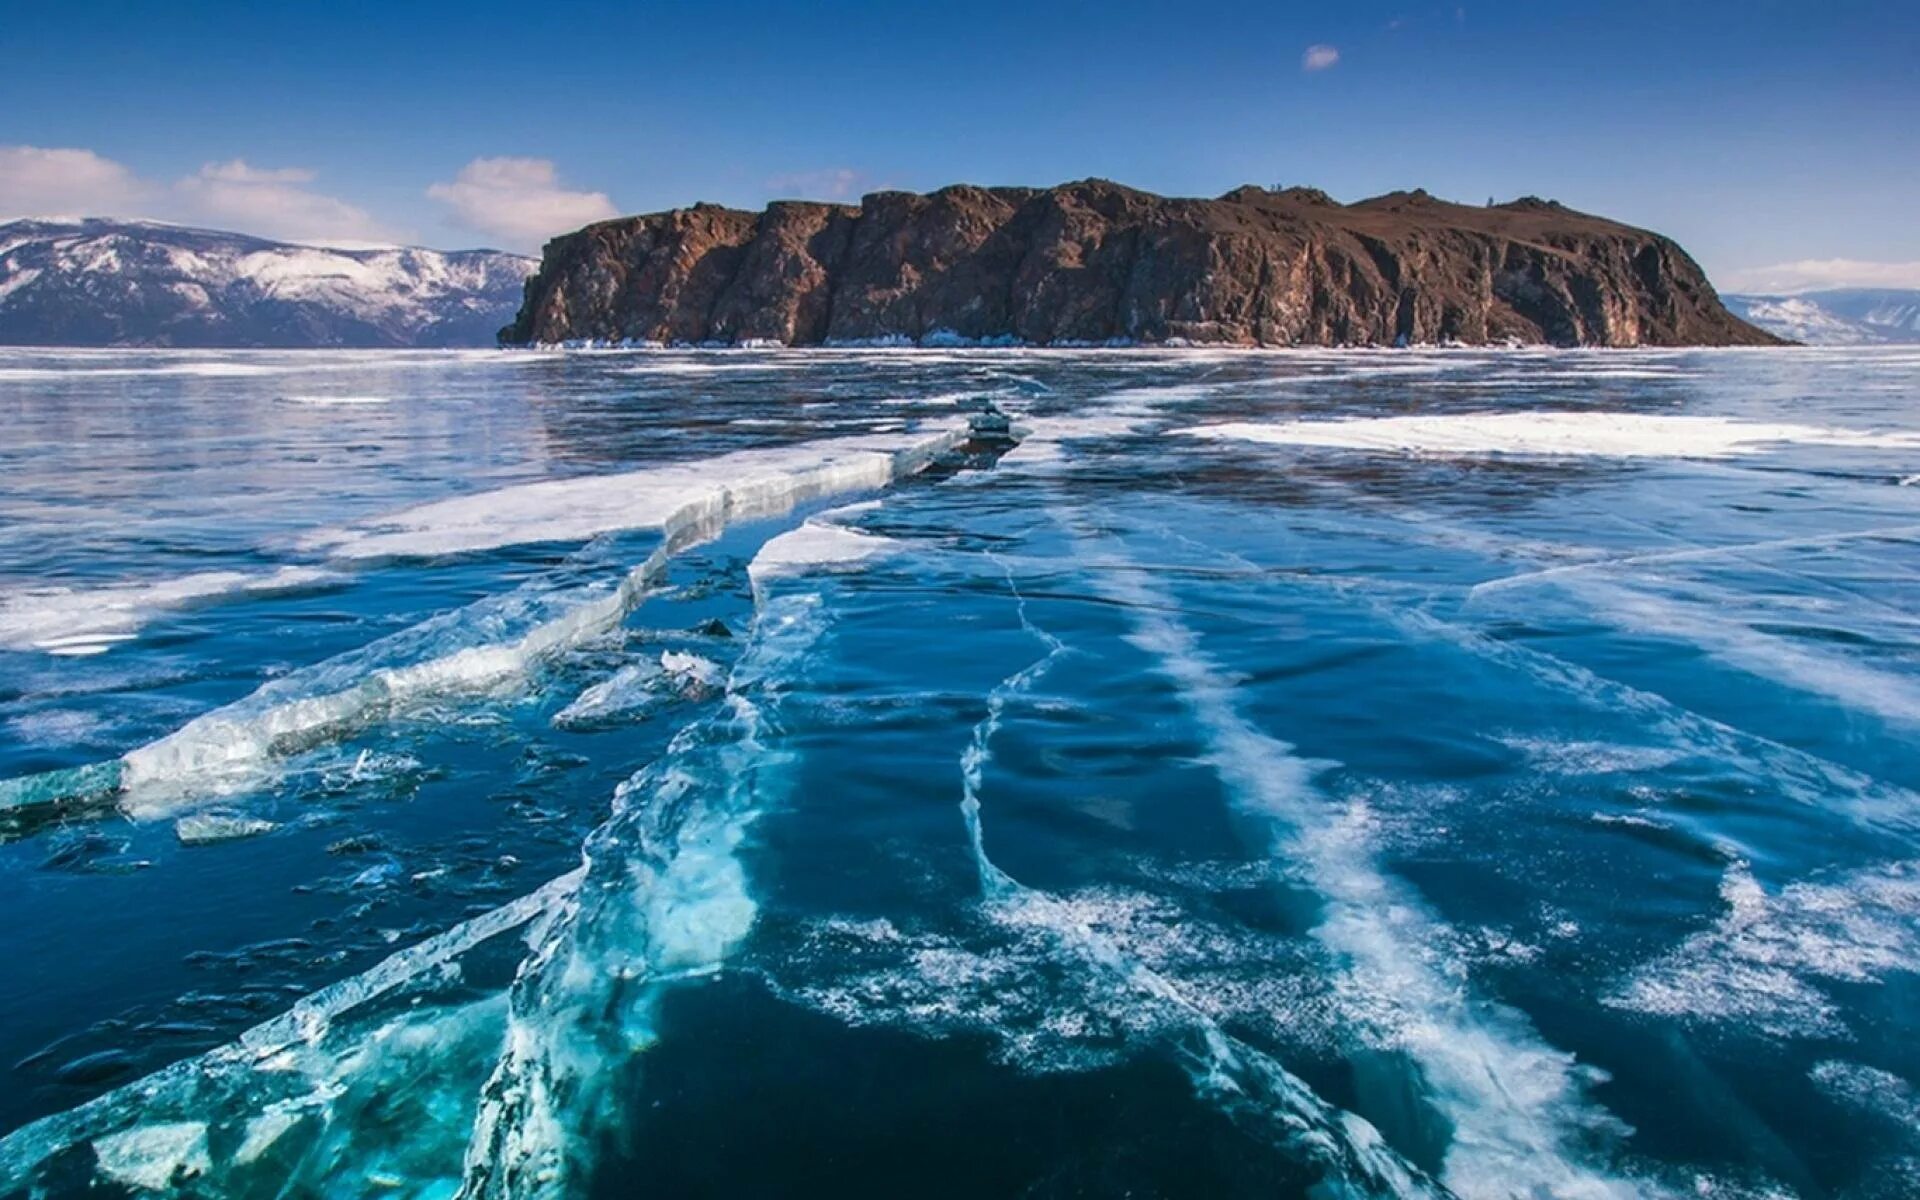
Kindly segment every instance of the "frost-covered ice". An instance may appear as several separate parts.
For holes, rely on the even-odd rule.
[[[622,666],[611,676],[585,689],[570,703],[553,717],[554,724],[561,727],[587,727],[642,715],[662,701],[665,673],[658,661],[644,658]]]
[[[141,1126],[95,1140],[93,1147],[102,1174],[110,1180],[145,1192],[161,1192],[190,1181],[212,1169],[207,1144],[208,1126],[203,1122],[186,1121]]]
[[[808,499],[882,487],[903,471],[958,440],[962,431],[950,428],[926,433],[875,434],[807,443],[785,448],[741,451],[699,461],[632,472],[547,481],[466,496],[400,511],[362,526],[312,535],[306,545],[345,559],[433,556],[466,553],[536,542],[579,542],[610,531],[672,528],[701,521],[777,515]]]
[[[1920,863],[1899,862],[1829,878],[1801,881],[1769,893],[1744,862],[1728,867],[1721,889],[1725,912],[1711,928],[1694,935],[1668,954],[1642,968],[1607,998],[1609,1003],[1624,1009],[1784,1038],[1843,1037],[1850,1032],[1846,1016],[1829,989],[1831,985],[1871,983],[1920,969]]]
[[[1500,739],[1503,743],[1527,756],[1531,764],[1540,770],[1563,774],[1611,774],[1652,771],[1676,763],[1684,754],[1672,746],[1627,745],[1600,742],[1555,740],[1511,734]]]
[[[225,813],[196,813],[180,818],[175,824],[176,837],[184,844],[195,845],[249,838],[269,832],[276,828],[275,823],[265,819]]]
[[[1062,444],[1128,435],[1142,431],[1167,418],[1168,409],[1206,398],[1217,389],[1206,384],[1186,384],[1155,388],[1123,388],[1095,397],[1083,410],[1069,414],[1035,416],[1021,415],[1016,424],[1019,443],[1000,460],[1004,467],[1018,468],[1055,463],[1062,455]]]
[[[1756,453],[1787,445],[1920,450],[1920,434],[1715,417],[1601,412],[1545,412],[1536,410],[1444,415],[1307,420],[1272,423],[1239,422],[1189,427],[1173,431],[1185,437],[1279,445],[1435,455],[1585,456],[1635,458],[1714,458]]]
[[[390,397],[374,395],[313,394],[292,394],[282,397],[289,403],[319,407],[354,407],[386,405],[392,402]]]
[[[894,544],[887,538],[849,528],[824,517],[808,519],[798,528],[776,536],[763,545],[749,565],[750,578],[757,584],[779,575],[796,574],[815,569],[848,566],[887,552]]]
[[[663,676],[673,681],[675,686],[683,692],[714,688],[722,684],[723,672],[719,665],[710,659],[687,651],[663,651],[660,658],[660,668]]]
[[[36,649],[55,655],[88,656],[110,650],[114,644],[133,639],[146,624],[168,611],[238,596],[257,595],[322,586],[337,579],[337,574],[319,568],[292,566],[264,572],[210,571],[145,582],[132,581],[91,587],[18,587],[0,592],[0,648],[17,650]]]
[[[1906,1080],[1891,1072],[1841,1060],[1826,1060],[1815,1065],[1809,1074],[1821,1088],[1838,1098],[1899,1124],[1915,1136],[1920,1138],[1920,1091]]]

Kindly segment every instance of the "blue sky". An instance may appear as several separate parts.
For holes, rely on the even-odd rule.
[[[1469,202],[1534,193],[1675,235],[1727,287],[1813,277],[1920,285],[1920,67],[1920,4],[1831,2],[1188,4],[886,4],[859,2],[686,4],[99,4],[78,0],[8,13],[6,71],[0,73],[0,216],[88,212],[147,215],[309,240],[535,247],[542,237],[599,216],[710,201],[754,206],[781,194],[843,199],[883,185],[925,189],[956,181],[1043,184],[1098,174],[1162,193],[1214,195],[1243,182],[1315,184],[1346,200],[1413,185]]]

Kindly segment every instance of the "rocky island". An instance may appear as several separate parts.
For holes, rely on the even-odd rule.
[[[1270,346],[1518,343],[1605,347],[1776,344],[1781,340],[1731,315],[1695,262],[1670,238],[1533,198],[1479,207],[1444,202],[1422,191],[1398,192],[1344,206],[1316,189],[1242,187],[1215,199],[1166,198],[1099,179],[1040,189],[954,185],[926,195],[895,191],[868,194],[857,206],[783,200],[754,213],[708,205],[600,222],[548,242],[515,321],[499,334],[505,345],[595,340],[671,344],[1213,344]]]

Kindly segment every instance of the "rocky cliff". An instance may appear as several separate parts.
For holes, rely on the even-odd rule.
[[[1778,339],[1730,315],[1697,265],[1675,243],[1658,235],[1533,199],[1481,208],[1446,203],[1415,190],[1342,206],[1316,190],[1241,188],[1214,200],[1165,198],[1094,179],[1047,189],[954,186],[926,195],[882,191],[854,206],[778,201],[759,214],[708,205],[599,223],[551,241],[503,343],[589,339],[668,343],[1017,342],[1034,344],[1191,343],[1287,346],[1460,342],[1613,346],[1768,344]]]

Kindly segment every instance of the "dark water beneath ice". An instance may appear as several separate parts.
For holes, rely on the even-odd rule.
[[[0,881],[11,916],[0,936],[0,1194],[367,1195],[1906,1196],[1920,1188],[1920,755],[1920,354],[1793,352],[761,352],[0,355]],[[1017,416],[1018,449],[965,440],[969,414],[988,401]]]

